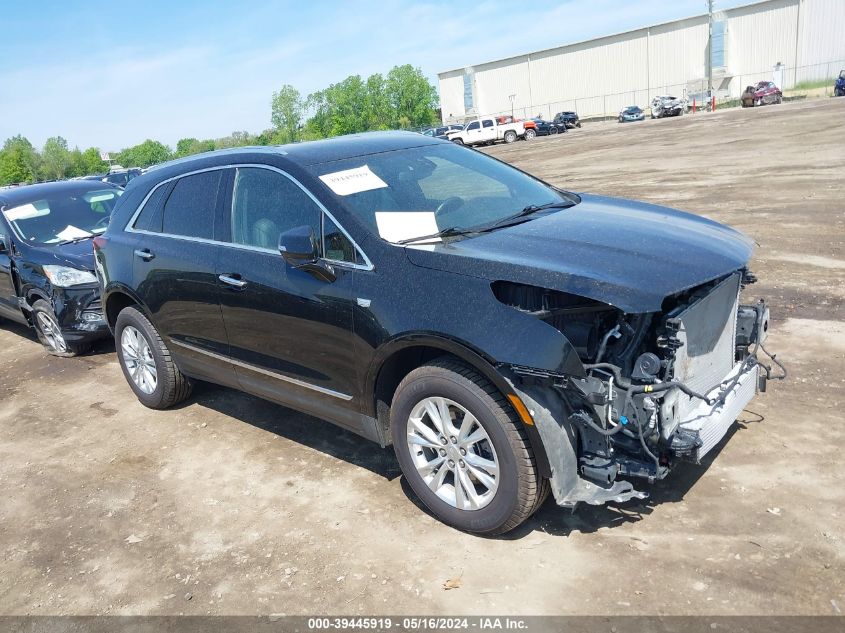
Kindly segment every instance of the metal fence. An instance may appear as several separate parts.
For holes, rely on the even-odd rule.
[[[576,111],[580,118],[598,120],[617,117],[620,111],[629,106],[638,105],[649,114],[651,100],[658,95],[668,95],[687,98],[691,108],[694,101],[697,108],[705,108],[709,99],[706,78],[678,84],[667,84],[632,90],[589,97],[583,97],[483,113],[484,116],[512,115],[520,119],[535,118],[552,119],[557,112]],[[794,67],[783,66],[737,75],[715,72],[713,81],[717,107],[721,106],[736,105],[745,87],[764,80],[778,82],[786,97],[803,95],[809,97],[832,96],[835,79],[845,67],[845,59],[817,64]],[[467,115],[447,121],[445,123],[462,122],[477,115]]]

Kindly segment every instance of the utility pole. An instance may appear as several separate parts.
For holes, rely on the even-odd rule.
[[[708,6],[708,34],[707,57],[707,76],[708,96],[712,98],[713,89],[712,80],[712,68],[713,52],[712,48],[713,42],[713,10],[714,0],[707,0]]]

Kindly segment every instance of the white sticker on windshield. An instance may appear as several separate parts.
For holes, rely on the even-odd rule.
[[[71,225],[69,225],[55,236],[61,240],[70,240],[88,237],[92,235],[90,232],[83,230]]]
[[[7,210],[4,213],[8,221],[13,222],[49,215],[50,209],[46,201],[39,201],[34,203],[29,203]]]
[[[434,234],[439,230],[436,221],[434,212],[375,212],[375,217],[379,234],[385,240],[396,243],[401,240]],[[430,241],[441,241],[440,238],[434,238]]]
[[[356,168],[323,175],[319,177],[335,194],[345,196],[371,190],[388,187],[384,181],[371,171],[367,165]]]

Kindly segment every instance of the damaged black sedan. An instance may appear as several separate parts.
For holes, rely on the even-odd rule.
[[[68,357],[86,352],[94,341],[109,336],[109,331],[102,314],[98,284],[93,268],[92,237],[106,230],[112,210],[123,190],[106,183],[81,180],[54,182],[12,188],[0,191],[0,317],[32,326],[48,352],[54,355]]]
[[[231,386],[329,420],[394,450],[410,487],[439,519],[460,529],[485,534],[506,533],[530,516],[551,491],[560,507],[623,501],[646,496],[641,484],[665,478],[679,461],[698,461],[720,441],[740,411],[765,384],[771,370],[760,362],[770,317],[766,303],[740,304],[740,290],[755,280],[748,268],[753,242],[741,233],[705,218],[653,205],[563,191],[482,153],[409,133],[377,133],[274,148],[243,148],[167,163],[130,183],[107,232],[94,240],[105,310],[126,379],[142,404],[163,409],[188,397],[195,378]]]

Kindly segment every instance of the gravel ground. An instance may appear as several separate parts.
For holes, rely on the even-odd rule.
[[[747,292],[770,299],[773,318],[769,347],[788,363],[791,377],[755,399],[705,466],[684,466],[656,486],[648,502],[564,512],[550,499],[534,518],[506,538],[479,538],[446,528],[421,509],[401,477],[392,454],[326,423],[230,390],[201,385],[186,405],[166,412],[152,412],[139,405],[122,378],[110,343],[77,360],[47,357],[30,332],[5,321],[0,329],[0,614],[447,614],[833,614],[845,610],[845,469],[840,451],[845,439],[841,416],[845,378],[845,219],[842,202],[845,192],[845,98],[625,124],[597,124],[556,137],[489,149],[491,153],[563,187],[667,204],[725,221],[751,234],[760,245],[752,265],[761,280]],[[457,589],[443,590],[447,579],[461,579]]]

